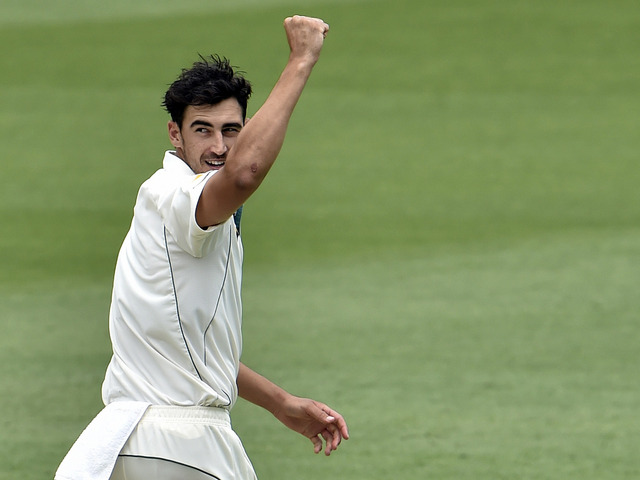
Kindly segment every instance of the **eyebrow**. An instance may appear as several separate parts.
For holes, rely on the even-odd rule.
[[[214,127],[213,126],[211,123],[201,120],[194,120],[190,125],[190,127],[193,127],[198,125],[210,127]]]

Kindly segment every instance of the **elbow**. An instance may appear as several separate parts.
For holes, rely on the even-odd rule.
[[[266,175],[266,172],[262,172],[257,162],[254,162],[245,166],[235,173],[235,185],[237,189],[247,191],[253,191],[257,189]]]
[[[230,154],[224,166],[237,189],[242,190],[252,191],[258,188],[268,173],[276,158],[278,152],[260,145],[252,145],[249,147],[239,148],[235,147]]]

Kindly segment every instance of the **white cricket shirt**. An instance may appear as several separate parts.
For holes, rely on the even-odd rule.
[[[146,181],[139,190],[131,226],[119,253],[115,273],[109,323],[113,352],[103,385],[102,392],[105,404],[125,400],[145,401],[155,405],[210,406],[230,408],[238,397],[236,381],[242,347],[241,328],[241,292],[242,245],[232,217],[222,224],[204,230],[197,225],[195,218],[196,207],[205,183],[215,172],[195,175],[187,164],[171,152],[166,152],[161,169]]]

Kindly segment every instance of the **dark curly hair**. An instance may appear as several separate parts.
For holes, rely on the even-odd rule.
[[[252,92],[251,83],[231,66],[228,59],[215,55],[207,57],[200,56],[200,61],[195,62],[191,68],[182,70],[181,74],[171,85],[165,95],[162,105],[170,115],[172,120],[181,128],[185,110],[189,106],[214,105],[229,98],[235,98],[241,106],[243,114],[243,119],[246,118],[248,100]]]

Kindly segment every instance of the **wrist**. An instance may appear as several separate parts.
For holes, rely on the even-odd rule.
[[[288,61],[288,66],[295,71],[300,74],[308,76],[317,62],[319,58],[311,53],[301,54],[297,54],[291,51]]]
[[[285,409],[287,403],[292,396],[292,395],[285,390],[280,387],[276,387],[269,392],[268,398],[265,398],[264,408],[268,411],[273,415],[277,417],[280,412]]]

